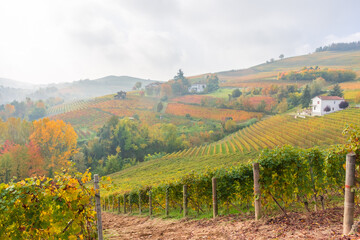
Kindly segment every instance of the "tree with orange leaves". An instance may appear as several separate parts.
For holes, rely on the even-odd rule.
[[[30,141],[35,145],[40,148],[42,156],[44,157],[45,165],[45,169],[50,177],[52,177],[55,171],[59,171],[62,167],[66,167],[68,162],[74,154],[78,153],[77,144],[77,135],[71,125],[66,123],[61,120],[52,121],[46,118],[33,122],[34,130],[30,137]]]

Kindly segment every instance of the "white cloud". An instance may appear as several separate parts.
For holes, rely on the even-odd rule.
[[[339,36],[332,34],[329,35],[325,37],[324,44],[325,45],[332,44],[330,43],[347,42],[355,42],[360,41],[360,32],[356,32],[345,36]]]

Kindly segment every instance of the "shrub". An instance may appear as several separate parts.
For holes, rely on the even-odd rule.
[[[340,101],[339,108],[344,109],[348,107],[349,105],[349,103],[345,101],[342,101],[341,103]]]

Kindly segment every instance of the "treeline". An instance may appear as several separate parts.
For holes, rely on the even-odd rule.
[[[25,119],[31,121],[41,118],[45,116],[47,107],[53,106],[62,103],[64,99],[58,98],[50,98],[45,101],[41,100],[35,101],[27,97],[25,101],[17,101],[15,100],[10,103],[0,105],[0,118],[4,121],[10,118],[18,118]]]
[[[317,66],[315,67],[304,67],[302,70],[298,71],[283,72],[279,73],[277,78],[278,80],[291,81],[310,81],[320,77],[326,80],[327,82],[338,83],[350,81],[354,81],[356,77],[356,73],[354,71],[348,70],[325,69],[321,69]]]
[[[343,51],[356,50],[360,50],[360,41],[356,42],[344,43],[333,43],[329,45],[317,48],[316,48],[315,52],[335,51]]]
[[[71,125],[67,124],[60,120],[54,121],[50,121],[47,117],[38,121],[30,122],[16,118],[11,118],[4,122],[0,121],[0,182],[9,182],[14,176],[19,180],[34,176],[46,176],[53,177],[55,172],[59,172],[63,168],[68,166],[68,162],[77,152],[77,136]]]
[[[164,154],[181,150],[190,146],[184,136],[179,136],[177,128],[174,124],[157,124],[150,126],[140,120],[127,118],[121,119],[114,116],[108,120],[104,126],[98,130],[96,138],[90,141],[82,147],[81,154],[75,161],[80,171],[90,168],[101,175],[109,174],[119,171],[124,168],[145,160],[153,154]]]

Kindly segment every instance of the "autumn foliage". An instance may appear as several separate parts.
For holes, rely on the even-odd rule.
[[[204,118],[224,121],[227,118],[231,118],[235,121],[244,121],[253,118],[261,118],[263,114],[259,113],[247,112],[246,111],[227,109],[220,109],[208,108],[197,106],[188,105],[177,103],[169,103],[166,110],[166,113],[176,115],[182,116],[186,116],[186,114],[190,114],[190,116],[200,118]]]
[[[77,152],[77,136],[71,125],[60,120],[54,121],[45,118],[31,123],[17,119],[11,118],[6,122],[0,122],[0,141],[3,143],[0,146],[0,182],[9,182],[14,176],[18,179],[23,179],[27,177],[38,176],[53,176],[54,172],[59,171],[63,168],[66,168],[71,157]]]

